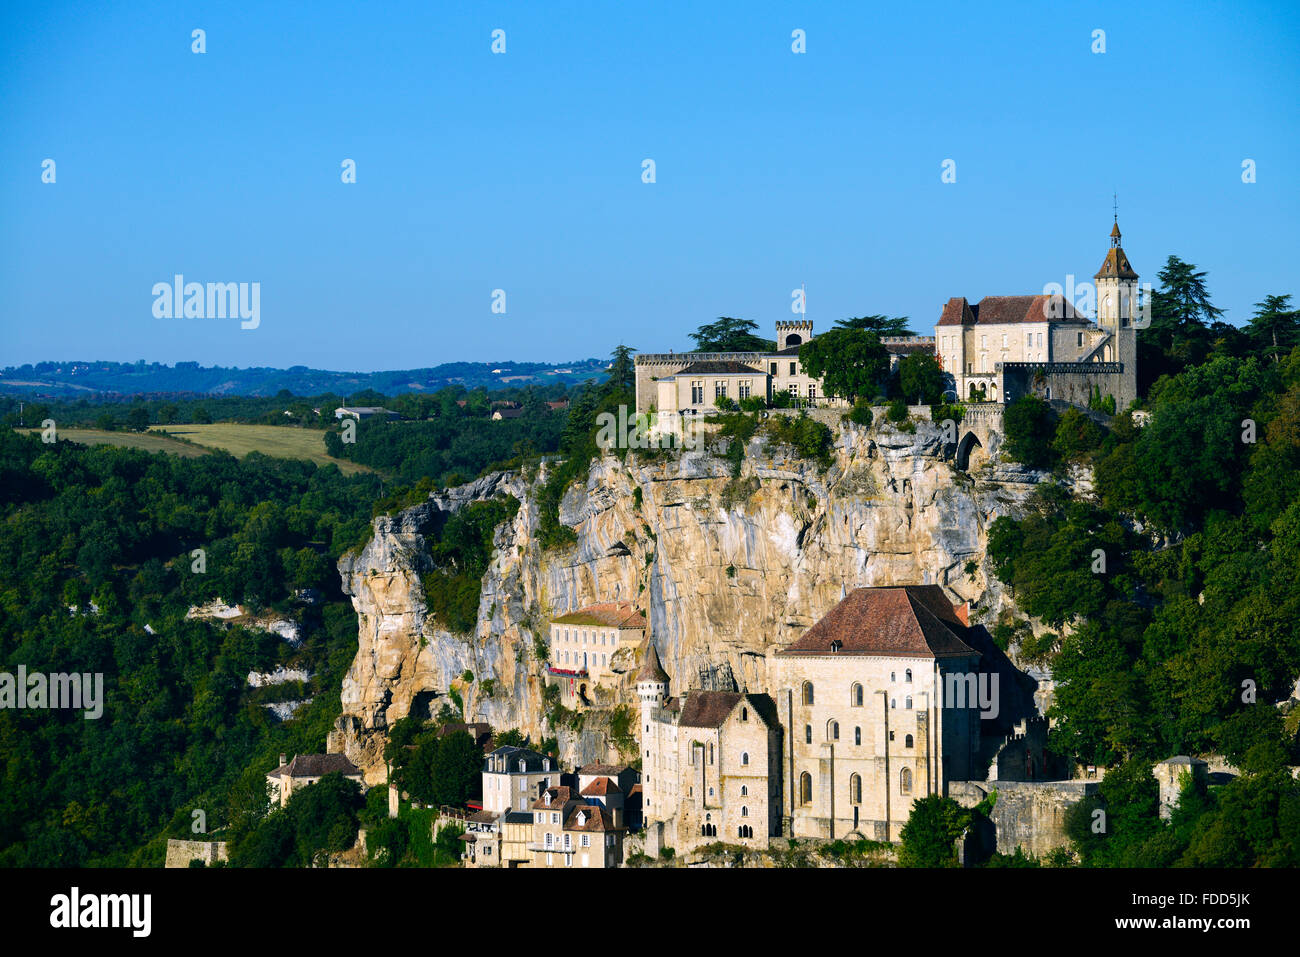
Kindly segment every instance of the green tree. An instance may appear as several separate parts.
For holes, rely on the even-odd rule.
[[[1277,362],[1300,342],[1300,310],[1290,309],[1291,295],[1269,295],[1255,305],[1256,310],[1246,331],[1262,353]]]
[[[905,356],[900,362],[898,368],[899,382],[904,398],[910,401],[915,399],[916,404],[932,404],[941,400],[944,387],[944,378],[942,368],[933,354],[916,353]]]
[[[848,329],[833,329],[815,337],[800,346],[799,361],[805,373],[822,380],[826,394],[846,398],[851,404],[859,397],[874,396],[888,374],[890,363],[889,354],[875,333]]]
[[[695,352],[769,352],[775,349],[775,342],[759,337],[756,333],[758,326],[756,322],[732,317],[719,317],[715,322],[702,325],[690,336],[696,343]]]
[[[1012,458],[1032,468],[1042,469],[1050,468],[1053,463],[1052,444],[1056,431],[1055,414],[1046,402],[1033,395],[1024,395],[1008,405],[1004,414],[1005,449]]]
[[[959,866],[956,844],[972,821],[972,812],[949,798],[937,795],[928,795],[913,802],[911,813],[901,832],[902,842],[897,856],[900,866],[918,868],[938,868]]]
[[[881,313],[853,318],[842,319],[836,322],[834,329],[843,329],[872,332],[879,337],[907,337],[914,336],[915,332],[909,327],[909,317],[887,317]]]

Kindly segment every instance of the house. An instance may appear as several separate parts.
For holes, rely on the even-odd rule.
[[[493,867],[500,866],[501,843],[500,816],[484,810],[468,813],[463,820],[464,831],[459,838],[465,844],[461,859],[467,867]]]
[[[491,727],[487,722],[474,722],[470,723],[456,722],[448,722],[440,727],[437,733],[439,738],[444,738],[454,733],[468,733],[478,747],[486,753],[489,749],[493,735]]]
[[[325,754],[296,755],[292,761],[286,762],[286,756],[281,753],[279,766],[266,776],[271,792],[271,801],[285,807],[295,790],[315,783],[328,774],[337,772],[347,779],[353,780],[362,785],[362,791],[366,790],[360,769],[343,754]]]
[[[776,350],[772,352],[637,354],[634,359],[636,374],[636,410],[648,413],[653,407],[660,415],[716,411],[719,398],[737,403],[753,397],[771,401],[776,393],[784,391],[801,404],[841,406],[847,404],[843,400],[827,395],[821,380],[807,374],[799,361],[799,347],[814,337],[812,321],[806,320],[776,322]]]
[[[531,810],[507,811],[499,817],[500,846],[497,856],[497,866],[509,868],[528,867],[532,865],[532,854],[528,848],[534,834],[534,817]]]
[[[492,420],[497,421],[509,419],[517,419],[525,416],[525,409],[519,408],[503,407],[493,411],[491,415]]]
[[[946,795],[947,782],[979,777],[980,705],[968,695],[952,693],[977,676],[980,654],[970,646],[966,617],[937,584],[855,588],[800,638],[771,657],[771,680],[785,732],[784,775],[785,830],[791,837],[834,839],[856,836],[897,842],[914,800],[930,794]]]
[[[558,783],[560,776],[559,764],[548,756],[526,748],[503,745],[485,756],[482,775],[483,810],[495,814],[528,808],[541,789]]]
[[[401,418],[400,414],[381,407],[337,407],[335,411],[336,420],[341,420],[349,416],[359,421],[374,418],[381,418],[389,420],[396,420]]]
[[[548,669],[549,681],[560,684],[566,706],[573,707],[589,704],[589,684],[611,684],[618,677],[611,667],[612,658],[622,649],[630,650],[623,656],[630,659],[632,651],[644,641],[648,625],[644,617],[629,601],[614,601],[590,605],[553,619],[550,628],[550,656]]]
[[[568,786],[546,788],[532,805],[534,824],[533,839],[529,846],[535,867],[563,867],[600,868],[615,867],[622,863],[625,827],[616,822],[611,811],[599,803],[587,803]]]

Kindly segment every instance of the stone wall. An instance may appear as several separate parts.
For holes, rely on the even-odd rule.
[[[1087,796],[1097,793],[1098,781],[1027,782],[998,781],[994,782],[949,782],[949,796],[965,807],[973,807],[985,798],[990,790],[997,790],[997,797],[990,817],[995,831],[996,849],[999,853],[1013,854],[1018,846],[1027,854],[1041,858],[1056,848],[1067,846],[1069,842],[1064,829],[1065,812]]]
[[[218,861],[228,861],[226,841],[195,841],[168,839],[164,868],[189,868],[191,860],[198,859],[203,860],[206,866],[211,866]]]

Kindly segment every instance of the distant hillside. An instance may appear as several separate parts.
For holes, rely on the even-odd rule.
[[[603,378],[608,361],[591,358],[555,364],[537,362],[447,363],[428,368],[367,373],[327,371],[298,366],[287,369],[265,368],[204,367],[195,362],[182,362],[171,366],[159,363],[127,363],[100,361],[45,362],[0,370],[0,392],[41,394],[47,396],[85,396],[93,394],[189,393],[227,395],[272,396],[285,389],[296,395],[349,394],[369,389],[388,395],[433,391],[452,385],[489,388],[581,382],[593,378]]]

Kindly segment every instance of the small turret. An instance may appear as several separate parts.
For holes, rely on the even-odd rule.
[[[664,670],[654,645],[647,636],[643,651],[643,662],[635,677],[638,696],[644,706],[661,706],[667,696],[668,676]]]

